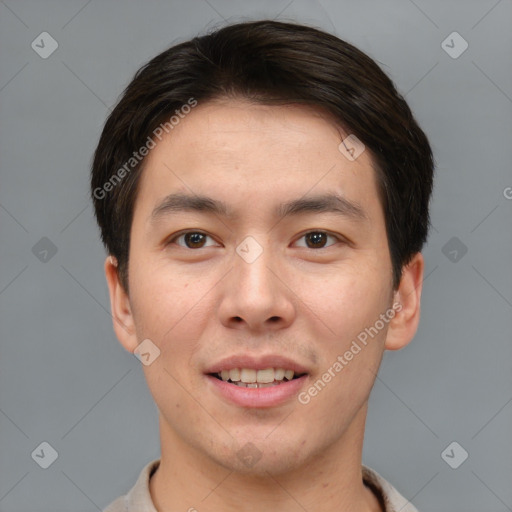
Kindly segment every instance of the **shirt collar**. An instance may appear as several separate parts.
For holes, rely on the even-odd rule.
[[[418,512],[418,510],[407,500],[388,482],[380,475],[370,468],[362,465],[363,482],[374,492],[381,503],[385,508],[385,512]],[[151,477],[158,467],[160,463],[160,459],[152,461],[145,466],[141,472],[134,486],[125,497],[125,512],[157,512],[152,501],[150,493],[149,482]]]

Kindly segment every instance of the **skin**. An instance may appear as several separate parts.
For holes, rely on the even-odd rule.
[[[345,134],[326,116],[306,106],[265,106],[232,99],[199,104],[147,156],[135,205],[130,244],[129,296],[118,280],[115,259],[107,258],[105,265],[116,334],[123,347],[132,353],[146,337],[161,349],[160,357],[142,369],[160,413],[161,465],[150,481],[150,491],[156,510],[243,511],[380,511],[376,497],[362,482],[361,455],[368,400],[384,350],[398,350],[410,342],[418,326],[424,262],[419,252],[405,268],[398,291],[392,288],[392,271],[382,206],[378,198],[373,162],[368,149],[352,162],[337,149]],[[403,308],[308,404],[301,404],[295,397],[276,407],[251,409],[233,405],[217,395],[203,373],[208,366],[231,354],[283,354],[307,367],[306,391],[342,355],[365,327],[372,326],[395,302]],[[334,191],[364,209],[365,219],[355,219],[329,212],[308,212],[279,219],[274,214],[275,207],[284,202]],[[151,223],[152,210],[166,195],[177,192],[208,196],[226,203],[233,215],[228,218],[202,211],[172,212]],[[262,254],[249,264],[234,251],[249,234],[261,245]],[[236,454],[250,441],[262,456],[254,466],[248,467]],[[178,234],[183,230],[199,231],[209,236],[191,241]],[[303,235],[324,230],[335,237],[311,239]]]

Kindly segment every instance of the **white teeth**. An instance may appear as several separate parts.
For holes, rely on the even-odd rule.
[[[283,380],[283,379],[285,375],[285,371],[283,368],[279,368],[274,370],[274,376],[276,380]]]
[[[281,384],[285,379],[288,381],[292,380],[295,374],[293,370],[281,368],[269,368],[258,370],[247,368],[233,368],[223,370],[217,374],[223,381],[230,381],[235,384],[238,384],[242,387],[266,387],[275,384]]]
[[[275,381],[272,383],[248,383],[238,382],[232,383],[235,385],[239,387],[250,388],[262,388],[281,385],[283,381]]]
[[[287,380],[292,380],[294,375],[294,371],[292,370],[286,370],[284,376]]]
[[[240,375],[240,369],[237,368],[229,370],[229,379],[234,382],[237,382],[241,380]]]
[[[244,369],[246,368],[240,370],[240,378],[242,382],[247,383],[255,383],[256,381],[256,374],[257,374],[256,370],[252,369]]]
[[[259,370],[257,371],[256,380],[259,383],[271,383],[275,380],[274,373],[274,369],[272,368],[267,368],[269,369]]]

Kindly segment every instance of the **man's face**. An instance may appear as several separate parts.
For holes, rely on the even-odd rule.
[[[148,156],[136,200],[131,235],[129,270],[129,302],[138,342],[148,338],[162,351],[153,364],[142,367],[169,437],[231,470],[278,473],[299,466],[343,439],[347,432],[363,430],[367,401],[384,348],[387,323],[357,349],[352,344],[364,329],[372,327],[393,304],[392,272],[382,207],[378,197],[375,173],[368,150],[351,162],[338,148],[343,137],[335,125],[306,107],[254,105],[241,101],[198,104]],[[242,386],[212,375],[224,369],[224,378],[253,380],[256,371],[270,368],[294,371],[300,378],[287,382],[280,371],[259,373],[260,380],[281,379],[267,386]],[[209,208],[182,208],[184,201],[165,199],[178,194],[193,201],[206,197],[224,205],[226,211],[213,211]],[[261,459],[254,465],[244,458],[245,453]],[[343,200],[326,202],[327,195]],[[352,348],[353,358],[343,357]],[[317,392],[307,391],[317,383]]]

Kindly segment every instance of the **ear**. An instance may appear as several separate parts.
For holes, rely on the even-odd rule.
[[[395,315],[389,324],[385,345],[385,349],[390,350],[397,350],[403,348],[413,339],[418,327],[420,316],[420,306],[424,266],[424,260],[421,253],[416,253],[408,265],[403,268],[402,274],[398,290],[394,291],[393,308],[395,311]]]
[[[109,290],[111,309],[114,330],[119,341],[126,350],[133,353],[138,344],[136,334],[135,326],[128,295],[124,289],[119,279],[116,259],[110,255],[106,258],[104,266],[106,278]]]

